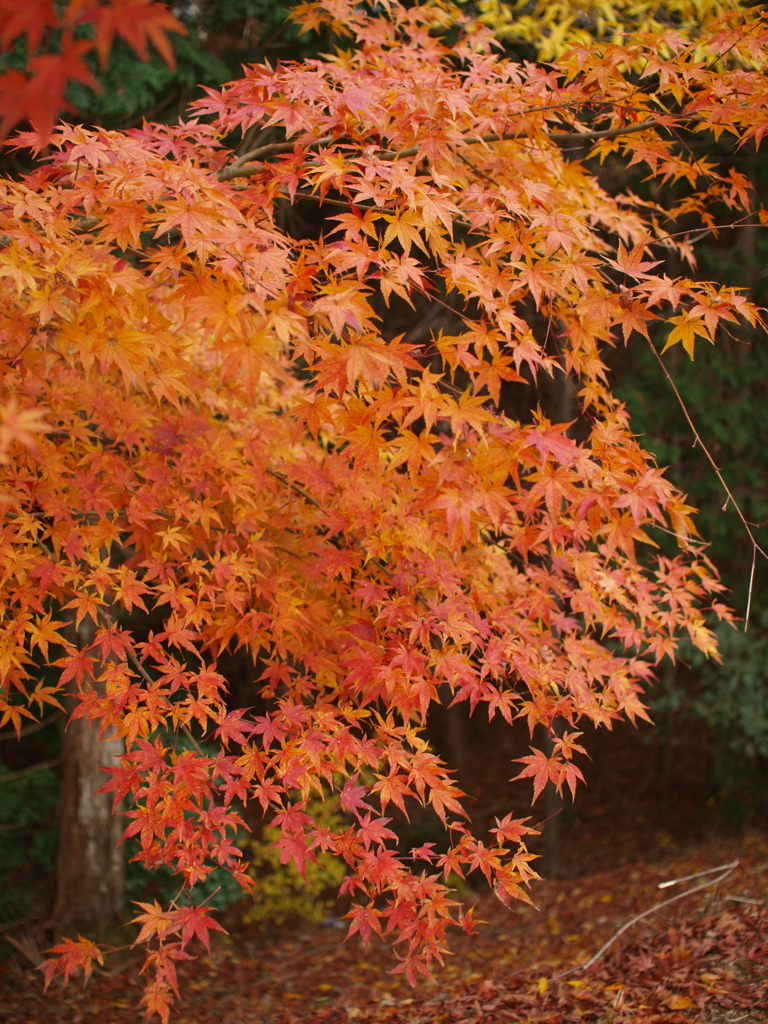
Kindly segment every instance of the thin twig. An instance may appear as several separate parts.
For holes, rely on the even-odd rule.
[[[752,561],[751,565],[747,605],[745,617],[745,624],[744,631],[746,632],[748,626],[751,609],[755,571],[756,565],[757,545],[753,542]]]
[[[32,921],[40,920],[40,916],[38,912],[33,912],[23,917],[0,925],[0,933],[13,930]]]
[[[723,867],[722,873],[715,878],[676,895],[660,903],[653,906],[642,913],[630,919],[604,943],[596,953],[588,960],[582,964],[554,976],[555,981],[580,971],[586,970],[593,965],[614,942],[626,931],[637,923],[656,912],[675,902],[711,886],[718,884],[734,871],[740,862],[737,860]]]
[[[709,73],[715,68],[734,47],[744,42],[747,36],[751,34],[757,28],[764,24],[761,16],[755,20],[752,26],[742,36],[735,38],[733,43],[727,49],[713,57],[708,65],[703,69],[704,73]]]
[[[698,540],[694,538],[685,536],[667,528],[659,526],[656,522],[653,525],[653,529],[663,532],[673,537],[679,541],[692,546],[698,545],[703,548],[710,546],[706,540]]]
[[[330,942],[311,948],[293,956],[284,961],[283,966],[292,966],[299,961],[316,956],[321,954],[338,950],[341,946],[341,942]]]
[[[456,156],[469,167],[476,174],[485,180],[494,187],[498,187],[498,183],[489,175],[480,169],[475,167],[470,160],[467,159],[464,155],[457,151]]]
[[[294,483],[285,475],[276,471],[266,468],[265,473],[279,480],[288,486],[310,503],[322,511],[323,510],[321,504],[298,485]]]
[[[752,544],[752,564],[744,628],[747,632],[751,609],[756,559],[758,552],[768,561],[768,553],[757,543],[750,524],[741,510],[708,448],[704,443],[672,378],[664,363],[652,342],[648,338],[648,346],[672,389],[690,429],[694,436],[694,446],[698,444],[710,464],[726,494],[733,506]]]
[[[739,861],[735,861],[728,864],[718,866],[677,878],[659,883],[657,888],[661,889],[695,879],[700,877],[729,869],[736,865]]]
[[[648,244],[653,245],[663,244],[669,239],[681,236],[687,236],[686,241],[691,244],[701,240],[708,235],[718,231],[740,227],[766,227],[762,222],[747,223],[753,212],[749,212],[739,219],[726,224],[716,224],[700,229],[687,229],[667,233],[662,237],[651,239]]]
[[[61,712],[55,712],[41,720],[25,726],[20,729],[18,733],[14,730],[4,732],[0,732],[0,741],[6,741],[14,739],[19,739],[34,733],[44,728],[58,718]]]
[[[126,646],[125,650],[128,659],[142,677],[150,686],[154,686],[154,681],[138,658],[135,652],[130,646]],[[198,742],[187,725],[183,723],[180,728],[182,732],[192,744],[198,754],[203,755],[203,751]],[[105,620],[102,624],[110,628],[113,623],[107,612],[101,612]]]
[[[228,169],[238,169],[249,163],[257,161],[262,157],[292,151],[300,143],[295,139],[282,142],[271,143],[250,149],[242,154],[230,165]],[[558,140],[570,140],[574,138],[589,139],[612,138],[617,133],[622,134],[635,132],[659,123],[655,118],[642,123],[624,128],[582,133],[576,132],[545,133],[551,138]],[[589,101],[569,101],[569,102],[529,108],[519,112],[522,116],[538,112],[545,112],[582,106]],[[487,135],[481,140],[488,142],[526,137],[520,133],[509,132],[498,135]],[[315,149],[334,141],[334,136],[328,135],[307,145],[306,149]],[[418,151],[418,147],[412,147],[412,151],[406,151],[400,155],[414,155]],[[254,132],[257,126],[253,126],[249,131],[248,135]],[[693,116],[693,120],[700,120],[699,116]],[[247,135],[244,143],[249,141]]]
[[[4,775],[0,775],[0,784],[10,782],[14,780],[45,769],[51,767],[57,766],[61,761],[61,756],[53,759],[41,762],[20,770]]]

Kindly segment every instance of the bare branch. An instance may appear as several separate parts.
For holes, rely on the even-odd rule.
[[[10,782],[14,780],[43,770],[47,768],[56,766],[61,762],[61,757],[56,758],[44,761],[5,775],[0,776],[0,784]]]
[[[716,878],[698,885],[655,905],[624,923],[621,928],[612,935],[589,960],[582,964],[569,970],[556,975],[554,981],[563,978],[577,972],[585,970],[592,966],[615,941],[630,928],[645,918],[673,903],[711,886],[718,884],[734,871],[740,862],[736,860],[721,867],[721,873]]]
[[[296,140],[286,141],[286,142],[266,144],[243,154],[233,162],[227,170],[238,169],[265,156],[289,152],[293,151],[296,147],[302,144]],[[305,148],[313,150],[334,142],[333,136],[326,136],[309,144]],[[227,180],[227,176],[221,176],[225,173],[220,171],[219,180]]]
[[[730,867],[734,866],[734,862],[724,865],[720,865],[697,872],[659,883],[658,886],[659,889],[665,888],[711,874],[723,871]]]
[[[726,494],[727,498],[724,508],[731,502],[752,544],[752,564],[744,629],[745,633],[748,627],[751,608],[756,559],[758,553],[768,560],[768,554],[757,542],[751,528],[751,524],[747,520],[736,501],[710,451],[704,443],[672,378],[664,363],[652,342],[648,339],[649,347],[674,393],[685,418],[694,436],[694,447],[698,444],[710,464]]]
[[[60,716],[61,712],[55,712],[41,720],[22,727],[18,733],[14,730],[9,730],[4,732],[0,732],[0,741],[6,741],[14,739],[19,739],[37,732],[46,727]]]
[[[293,151],[297,146],[302,146],[308,151],[313,151],[336,140],[330,135],[321,139],[303,144],[297,141],[269,144],[242,155],[228,167],[221,169],[216,175],[220,182],[231,180],[238,177],[247,177],[256,173],[263,168],[263,162],[255,162],[261,157]],[[557,143],[572,142],[586,142],[613,138],[646,130],[659,126],[660,122],[654,119],[640,123],[607,130],[576,132],[543,132],[545,137]],[[518,140],[528,137],[526,132],[506,132],[504,133],[492,133],[476,138],[469,138],[464,141],[466,145]],[[382,150],[377,155],[383,159],[405,158],[416,155],[420,148],[417,144],[401,151]],[[692,116],[685,120],[698,121],[700,117]]]

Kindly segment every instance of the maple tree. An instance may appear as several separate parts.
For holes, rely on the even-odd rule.
[[[0,0],[0,52],[4,65],[0,78],[0,136],[4,138],[13,127],[28,120],[42,137],[49,137],[56,116],[63,110],[73,110],[64,97],[68,84],[76,81],[98,92],[101,87],[85,57],[95,53],[102,69],[106,67],[115,38],[122,38],[145,61],[149,59],[149,42],[155,47],[170,67],[176,66],[168,32],[183,33],[187,30],[163,5],[150,0],[71,0],[56,4],[51,0],[26,0],[22,4],[9,0]],[[9,66],[9,57],[14,53],[23,55],[23,67]]]
[[[667,324],[666,348],[679,344],[693,357],[696,343],[760,318],[739,290],[695,278],[695,237],[752,214],[749,182],[736,169],[691,155],[684,132],[759,145],[768,124],[765,84],[768,28],[759,13],[728,14],[690,42],[673,32],[575,49],[550,68],[498,56],[490,30],[441,3],[367,9],[344,0],[302,4],[294,15],[305,30],[325,25],[351,45],[322,59],[247,68],[242,79],[207,94],[187,121],[120,132],[62,125],[52,135],[53,156],[23,180],[0,182],[3,522],[0,725],[20,724],[74,691],[75,713],[127,745],[106,782],[147,867],[170,866],[186,892],[168,905],[141,903],[139,942],[147,945],[145,1010],[169,1018],[178,961],[219,926],[193,889],[218,865],[252,886],[236,837],[244,801],[260,805],[284,861],[303,869],[322,851],[344,861],[351,933],[388,935],[410,980],[444,957],[448,925],[473,926],[449,887],[451,875],[483,874],[504,904],[530,899],[529,819],[510,809],[486,838],[472,834],[455,781],[423,737],[429,707],[442,698],[553,738],[514,767],[538,796],[546,784],[575,791],[586,728],[646,716],[642,690],[682,636],[717,657],[706,611],[728,618],[719,581],[697,540],[691,507],[640,444],[607,379],[606,350]],[[525,420],[508,415],[517,389],[543,377],[575,382],[579,423],[552,423],[540,408]],[[446,845],[400,850],[390,815],[428,804],[446,828]],[[607,188],[587,156],[641,166],[667,189],[665,202]],[[45,966],[46,979],[99,963],[104,952],[87,937],[58,944]],[[253,708],[231,707],[221,659],[234,650],[251,659]],[[340,828],[309,808],[333,800],[347,818]],[[235,157],[229,140],[258,133],[251,149]],[[39,668],[50,661],[61,671],[54,686],[43,682]],[[91,631],[80,647],[71,639],[72,622]],[[27,132],[15,144],[40,149],[41,136]],[[658,548],[672,534],[678,552]]]

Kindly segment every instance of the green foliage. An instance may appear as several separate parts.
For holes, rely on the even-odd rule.
[[[14,774],[4,766],[0,764],[0,863],[2,867],[0,890],[0,921],[11,921],[23,917],[30,912],[43,894],[43,879],[50,877],[54,862],[56,847],[56,809],[59,785],[56,773],[49,767],[15,778],[8,778]]]
[[[126,842],[129,858],[126,874],[126,895],[130,902],[157,900],[165,904],[178,895],[180,888],[179,876],[175,874],[167,867],[162,865],[151,871],[132,857],[141,849],[139,842],[133,839]],[[191,893],[196,902],[204,903],[219,910],[225,910],[242,898],[243,894],[242,889],[230,873],[221,868],[216,868],[203,880],[197,883]]]
[[[719,791],[732,790],[733,816],[741,822],[750,809],[735,805],[754,788],[754,758],[768,756],[768,612],[764,586],[766,564],[759,558],[753,591],[751,620],[747,632],[723,624],[716,628],[722,663],[702,658],[691,648],[681,651],[682,661],[691,667],[649,694],[652,719],[663,722],[670,713],[679,722],[693,715],[708,726],[713,781]],[[685,404],[737,502],[764,549],[768,543],[765,524],[768,519],[768,491],[763,446],[768,430],[768,347],[762,334],[721,338],[715,347],[702,349],[694,365],[681,352],[668,352],[665,361]],[[746,612],[752,561],[752,544],[709,463],[694,439],[672,392],[646,346],[635,346],[630,355],[621,355],[617,393],[627,402],[635,429],[642,434],[662,466],[671,466],[677,478],[685,481],[689,503],[701,510],[696,522],[703,540],[710,543],[709,553],[731,591],[729,602],[742,617]],[[728,246],[728,231],[701,251],[699,274],[706,278],[716,275],[736,287],[752,284],[752,298],[763,305],[766,301],[765,282],[754,274],[768,259],[768,242],[761,233],[753,240],[734,233]]]
[[[692,701],[693,711],[706,722],[723,747],[737,753],[768,758],[768,610],[764,610],[750,624],[748,633],[723,626],[717,632],[724,665],[720,666],[699,657],[697,652],[692,652],[691,663],[696,669],[701,684]]]
[[[261,59],[268,50],[288,47],[297,34],[285,21],[291,5],[274,4],[261,0],[205,0],[183,4],[173,12],[189,31],[187,36],[169,35],[177,66],[170,69],[154,49],[148,62],[143,62],[130,47],[118,40],[112,49],[108,68],[101,71],[94,57],[89,63],[94,75],[103,87],[98,95],[85,86],[74,82],[67,88],[67,99],[78,111],[77,120],[109,127],[123,127],[143,120],[171,120],[184,112],[189,103],[201,93],[201,86],[215,87],[240,76],[242,65]]]
[[[760,338],[752,345],[725,340],[717,347],[706,352],[694,365],[682,353],[668,355],[668,364],[675,384],[745,516],[751,523],[761,523],[768,519],[768,487],[759,440],[768,435],[768,349]],[[745,609],[752,555],[750,543],[732,506],[724,508],[726,497],[718,480],[701,450],[693,445],[692,435],[673,394],[649,351],[637,345],[630,364],[623,367],[617,391],[628,404],[636,430],[644,436],[662,466],[673,466],[679,480],[685,480],[690,503],[701,510],[696,522],[703,538],[712,544],[709,553],[733,592],[732,601],[742,615]]]
[[[197,39],[174,35],[173,41],[177,64],[176,70],[169,68],[157,53],[153,52],[149,61],[143,62],[122,40],[117,40],[111,52],[109,67],[100,73],[94,60],[92,69],[102,85],[102,92],[96,93],[83,85],[72,81],[67,90],[67,101],[78,110],[78,118],[90,123],[112,126],[140,120],[144,117],[160,120],[164,112],[177,109],[181,101],[193,95],[199,84],[214,86],[223,83],[229,76],[229,69],[223,61],[205,49]]]

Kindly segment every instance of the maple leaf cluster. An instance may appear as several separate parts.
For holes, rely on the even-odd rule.
[[[751,212],[748,181],[692,155],[678,137],[687,129],[759,144],[768,122],[768,26],[755,14],[717,24],[692,46],[670,34],[651,53],[641,41],[579,49],[550,69],[497,56],[489,30],[469,20],[449,45],[456,11],[433,3],[372,14],[345,0],[300,6],[303,28],[326,23],[352,46],[320,60],[248,68],[241,80],[209,93],[186,123],[116,132],[61,126],[52,159],[24,180],[0,182],[3,514],[0,580],[0,724],[15,723],[73,691],[79,716],[125,738],[127,751],[104,788],[123,806],[147,867],[171,866],[190,890],[219,865],[251,885],[234,838],[244,802],[257,802],[280,836],[281,858],[300,869],[321,850],[344,861],[352,931],[390,936],[410,980],[444,957],[448,924],[471,925],[449,893],[448,876],[480,870],[504,902],[523,898],[535,874],[524,839],[531,828],[511,810],[484,841],[471,833],[458,787],[423,735],[430,705],[444,699],[530,730],[541,724],[556,740],[549,754],[533,748],[519,776],[575,790],[583,729],[647,716],[641,690],[684,635],[716,657],[705,611],[726,615],[716,574],[697,543],[690,507],[632,433],[626,410],[610,390],[604,357],[617,340],[650,343],[649,323],[670,323],[667,345],[714,339],[724,324],[757,323],[758,313],[737,289],[657,270],[670,255],[694,263],[690,233]],[[143,908],[141,941],[149,943],[147,1008],[168,1019],[174,962],[209,923],[175,906]],[[522,423],[503,411],[509,389],[545,376],[575,383],[582,434],[539,413]],[[668,204],[606,191],[595,173],[568,152],[574,144],[681,184]],[[446,852],[400,850],[387,810],[429,805],[448,831]],[[237,650],[251,662],[254,708],[231,707],[222,657]],[[407,306],[447,313],[443,328],[402,335],[390,320]],[[348,818],[343,827],[329,828],[307,805],[337,795]],[[288,214],[302,203],[321,219],[320,231],[298,229]],[[270,139],[235,158],[226,145],[236,132]],[[51,659],[60,670],[58,686],[43,688],[38,667]],[[69,972],[80,947],[73,943],[47,969]],[[75,646],[71,629],[88,619],[95,629],[86,647]],[[180,750],[172,738],[181,731],[215,745]],[[679,541],[675,556],[655,547],[664,530]],[[731,71],[714,68],[726,48],[735,60]]]
[[[589,46],[594,38],[622,42],[628,33],[646,33],[651,37],[667,31],[673,26],[676,34],[695,41],[703,29],[730,13],[741,11],[742,5],[736,0],[665,0],[657,4],[649,4],[639,0],[600,0],[599,4],[576,0],[478,0],[477,7],[481,21],[492,28],[500,39],[523,41],[535,47],[540,60],[557,59],[575,44]]]
[[[115,37],[123,38],[145,62],[148,58],[150,41],[170,67],[175,67],[175,58],[167,32],[186,34],[186,29],[163,5],[149,0],[69,0],[65,3],[54,3],[50,0],[0,0],[0,54],[6,56],[22,47],[26,55],[25,68],[10,68],[0,73],[0,138],[4,138],[13,126],[28,120],[41,137],[40,145],[47,141],[59,111],[73,110],[64,98],[68,82],[79,82],[98,92],[101,87],[85,57],[95,53],[102,68],[106,66]]]

